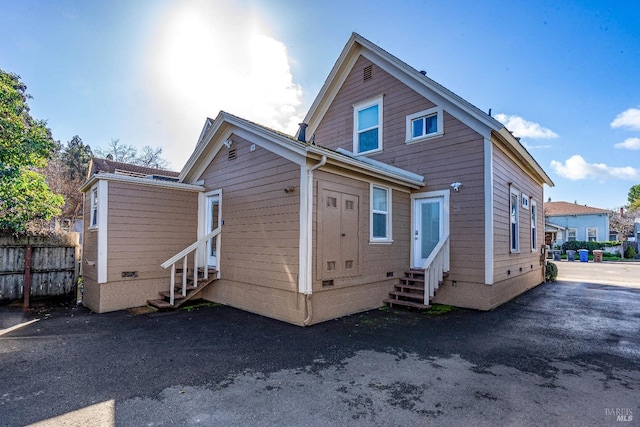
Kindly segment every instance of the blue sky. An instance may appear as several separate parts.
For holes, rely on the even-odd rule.
[[[65,142],[77,134],[93,148],[104,147],[113,139],[135,146],[160,146],[174,169],[179,170],[190,155],[205,120],[222,110],[292,133],[317,94],[351,33],[357,32],[480,108],[507,124],[556,183],[555,187],[545,189],[545,198],[613,209],[626,203],[629,188],[640,181],[640,2],[633,1],[374,1],[217,0],[209,1],[146,0],[74,1],[0,0],[0,68],[19,74],[33,97],[30,104],[33,117],[46,119],[55,139]]]

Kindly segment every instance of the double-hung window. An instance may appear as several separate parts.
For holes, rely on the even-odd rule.
[[[573,228],[569,228],[567,232],[567,241],[576,241],[577,239],[577,229]]]
[[[372,184],[370,198],[371,202],[370,233],[371,238],[369,239],[373,242],[389,242],[392,240],[391,231],[391,189],[374,185]]]
[[[90,220],[90,228],[98,228],[98,187],[93,187],[90,192],[91,203]]]
[[[441,135],[443,134],[443,111],[440,107],[436,107],[406,116],[406,143],[411,143],[416,141]]]
[[[353,142],[355,154],[363,154],[375,152],[382,150],[382,120],[383,104],[382,96],[359,104],[354,105],[354,140]]]
[[[537,237],[536,233],[537,229],[536,227],[537,217],[537,205],[534,200],[530,200],[531,218],[531,248],[534,253],[537,249]]]
[[[512,187],[510,189],[510,233],[510,252],[515,253],[519,252],[519,191]]]
[[[594,227],[590,227],[588,228],[587,229],[587,241],[593,241],[593,242],[597,241],[597,233],[598,229]]]

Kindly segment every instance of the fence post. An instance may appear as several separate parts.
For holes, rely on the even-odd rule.
[[[27,244],[25,250],[25,273],[23,293],[24,293],[24,301],[23,310],[25,311],[29,310],[30,287],[31,277],[31,256],[32,248],[30,244]]]

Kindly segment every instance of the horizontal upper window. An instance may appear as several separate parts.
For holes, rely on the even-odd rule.
[[[443,134],[443,110],[439,107],[436,107],[406,116],[406,143],[410,143],[429,138],[439,136]]]
[[[363,154],[370,153],[382,150],[382,137],[383,109],[382,96],[378,98],[354,105],[354,130],[353,139],[354,153],[359,154]]]

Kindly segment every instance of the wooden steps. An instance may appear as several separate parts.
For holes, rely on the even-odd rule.
[[[389,298],[383,300],[383,302],[391,307],[398,306],[420,309],[428,309],[432,306],[424,304],[425,296],[425,274],[424,270],[418,269],[410,269],[404,273],[405,277],[399,278],[398,283],[394,285],[395,290],[389,292]],[[449,276],[448,272],[443,272],[443,279]]]
[[[148,300],[147,304],[159,310],[169,310],[176,309],[188,301],[210,284],[217,280],[217,271],[210,268],[208,271],[208,278],[204,279],[204,271],[199,269],[197,282],[194,286],[193,279],[193,272],[187,271],[187,276],[186,295],[182,295],[182,280],[176,280],[176,283],[174,287],[174,305],[170,303],[171,294],[170,290],[160,292],[161,299],[156,299]],[[182,275],[183,273],[182,269],[177,270],[177,274]]]

